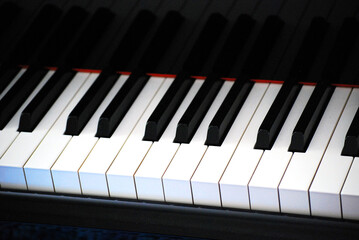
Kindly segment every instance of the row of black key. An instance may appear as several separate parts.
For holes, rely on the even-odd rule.
[[[225,101],[222,105],[220,111],[213,120],[209,129],[209,132],[206,144],[216,145],[220,145],[232,123],[235,116],[240,109],[240,107],[243,103],[246,95],[250,89],[250,84],[249,80],[251,76],[255,75],[255,72],[261,70],[247,70],[251,67],[247,67],[243,69],[243,76],[240,77],[242,81],[238,81],[234,84],[232,94],[229,94]],[[209,99],[213,99],[217,93],[222,81],[215,72],[205,81],[205,83],[202,88],[205,90],[199,91],[197,101],[193,100],[193,107],[189,106],[187,117],[184,116],[181,120],[178,126],[177,133],[175,141],[182,143],[188,143],[196,130],[201,120],[209,107],[211,101],[200,101],[205,95]],[[261,44],[260,39],[271,39],[268,37],[273,36],[273,43],[274,45],[275,39],[280,32],[280,25],[283,24],[277,17],[270,17],[266,22],[261,33],[262,34],[266,33],[267,38],[259,35],[258,40],[259,43],[255,44],[254,45],[253,51],[249,56],[246,62],[248,66],[255,66],[259,69],[262,63],[260,64],[261,60],[256,60],[254,65],[253,63],[254,56],[258,56],[258,49],[261,49],[263,53],[266,51],[265,47],[267,47],[268,54],[262,54],[263,62],[265,62],[265,58],[269,53],[271,48],[271,44],[268,45],[262,41]],[[99,128],[97,136],[102,137],[109,137],[119,123],[131,104],[131,100],[123,104],[127,106],[125,108],[119,107],[115,107],[110,105],[103,115],[104,116],[101,121],[106,123],[99,124]],[[342,34],[347,38],[338,38],[337,42],[340,42],[333,48],[333,55],[338,58],[338,52],[342,52],[343,45],[342,41],[346,40],[345,48],[347,52],[351,49],[347,46],[351,43],[350,41],[354,42],[353,34],[348,33],[355,28],[356,24],[355,20],[349,19],[343,26]],[[148,80],[148,77],[143,70],[139,70],[130,77],[137,79],[143,79],[142,84],[139,84],[139,87],[133,89],[138,89],[132,91],[132,102],[140,91],[146,82],[146,77]],[[34,99],[34,103],[30,104],[27,108],[30,113],[32,109],[35,114],[39,116],[43,114],[35,110],[36,106],[35,102],[41,102],[45,103],[49,105],[47,99],[49,98],[56,99],[55,95],[53,93],[51,96],[47,95],[47,97],[39,97],[44,94],[45,90]],[[102,98],[106,95],[110,88],[113,84],[115,80],[117,80],[118,76],[113,70],[109,70],[109,72],[103,71],[102,77],[103,75],[107,79],[112,79],[112,84],[109,84],[103,94],[98,101],[100,103]],[[144,68],[150,63],[153,64],[153,61],[149,60],[152,55],[153,57],[153,53],[160,49],[165,50],[163,49],[161,43],[154,51],[152,47],[152,52],[144,55],[142,59],[143,64],[139,65]],[[174,13],[170,13],[168,18],[174,18],[172,24],[176,25],[180,24],[181,18]],[[77,135],[83,127],[87,123],[88,119],[91,115],[87,113],[87,120],[82,121],[82,127],[77,124],[78,123],[72,124],[76,127]],[[221,52],[220,56],[225,55],[224,53],[230,51],[230,40],[228,40]],[[157,36],[164,36],[163,33],[164,30],[159,30],[152,40],[157,42],[156,35],[158,39],[162,39]],[[313,50],[313,44],[305,49],[301,49],[300,53],[306,54],[308,55],[309,49]],[[23,125],[25,129],[30,127],[26,127],[26,124],[29,125],[29,122],[25,119],[32,115],[24,114]],[[312,26],[315,25],[316,20],[318,25],[325,25],[322,20],[314,19]],[[230,102],[235,103],[236,107],[230,108],[224,103],[230,101]],[[214,68],[221,65],[218,63],[223,63],[223,58],[218,57],[218,62]],[[240,100],[235,101],[233,92],[237,92]],[[170,23],[163,24],[162,28],[168,30],[168,26],[171,25],[171,20]],[[251,21],[250,17],[242,16],[238,19],[246,19],[244,21]],[[57,75],[54,75],[54,79],[59,78],[62,76],[61,71],[59,71]],[[66,72],[68,77],[64,77],[68,80],[62,82],[68,82],[72,75]],[[147,139],[154,141],[159,140],[158,133],[151,135],[156,136],[157,139]],[[224,23],[220,16],[219,16],[216,24],[218,24],[222,21]],[[111,119],[112,118],[107,116],[111,115],[117,115],[115,120]],[[98,87],[94,87],[94,94],[98,95],[97,91]],[[97,109],[96,104],[91,106],[93,111]],[[29,74],[37,69],[30,68]],[[69,123],[71,126],[71,116],[68,123],[68,127],[70,130]],[[303,56],[300,54],[298,56],[303,62]],[[53,80],[52,86],[58,83],[57,81]],[[184,95],[187,90],[183,90],[182,95],[182,99]],[[195,111],[197,107],[202,109],[202,111]],[[302,74],[303,70],[295,69]],[[137,81],[126,81],[132,84]],[[190,84],[187,84],[187,88],[186,86],[185,89],[189,89]],[[66,131],[68,134],[75,135],[70,132],[69,133],[67,128]],[[82,109],[84,107],[79,104],[80,107],[76,107]],[[272,27],[267,26],[272,22]],[[172,115],[175,108],[177,107],[173,107],[172,111]],[[105,81],[101,80],[101,86]],[[125,102],[124,98],[119,102]],[[188,75],[183,78],[187,78],[191,75]],[[340,60],[343,61],[343,57],[340,58]],[[333,63],[330,63],[330,66],[333,66]],[[226,63],[222,66],[228,66]],[[177,100],[177,106],[180,101]],[[315,36],[316,39],[321,37]],[[166,124],[161,128],[164,129]],[[218,130],[213,131],[216,127]],[[232,46],[236,46],[232,42]],[[333,57],[328,61],[332,61]],[[289,76],[294,78],[295,80],[295,76]],[[118,99],[116,101],[112,101],[118,103]],[[119,115],[118,111],[122,111]],[[269,32],[273,33],[270,36]],[[171,41],[166,41],[167,44]],[[122,96],[122,93],[117,96]],[[41,120],[41,117],[36,118]],[[202,105],[207,105],[204,107],[200,105]],[[249,31],[247,29],[243,31]],[[132,89],[130,85],[129,89]],[[131,92],[130,90],[125,92]],[[100,130],[104,128],[106,130]],[[309,32],[308,30],[308,35],[310,35]],[[209,90],[213,89],[212,92]],[[170,115],[168,118],[171,119]],[[353,120],[354,125],[355,127],[355,123]],[[101,74],[99,78],[101,79]],[[173,91],[175,87],[171,90]],[[321,104],[324,106],[326,104]],[[74,111],[77,109],[75,107]],[[227,113],[227,115],[222,112]],[[218,131],[214,134],[212,133]],[[175,34],[175,31],[172,33]],[[281,88],[284,89],[284,86]],[[349,34],[348,36],[345,34]],[[303,42],[303,46],[305,45]],[[318,87],[320,86],[318,83]],[[89,93],[91,92],[89,89]],[[313,52],[310,53],[313,54]],[[181,75],[178,76],[181,77]],[[320,108],[323,109],[323,107]],[[185,124],[182,123],[185,122]],[[185,126],[185,128],[182,127]],[[147,128],[146,131],[147,134]]]

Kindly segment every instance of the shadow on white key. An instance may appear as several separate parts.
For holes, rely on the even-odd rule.
[[[281,84],[269,84],[268,88],[262,89],[262,95],[259,95],[255,106],[249,105],[252,115],[243,114],[242,117],[238,116],[237,120],[241,130],[238,134],[243,135],[239,140],[238,148],[234,148],[231,154],[227,153],[225,162],[220,161],[221,157],[221,153],[216,153],[215,157],[208,158],[210,160],[208,164],[210,171],[207,175],[214,182],[219,181],[221,198],[223,207],[250,209],[250,206],[248,192],[248,184],[257,165],[259,160],[262,156],[263,150],[254,149],[258,129],[265,117],[281,87]],[[212,201],[216,203],[217,206],[220,206],[220,200],[218,194],[218,187],[213,184],[212,191]],[[211,156],[210,151],[207,151],[206,155]],[[244,117],[244,124],[240,119]]]
[[[310,193],[310,200],[311,212],[313,216],[319,216],[341,218],[342,216],[342,210],[340,198],[340,192],[343,186],[346,177],[348,173],[354,157],[344,156],[340,155],[344,145],[344,140],[349,127],[359,106],[359,89],[353,89],[351,94],[342,114],[319,167],[309,191]],[[359,216],[359,207],[357,213]]]
[[[292,133],[309,99],[314,89],[314,86],[302,86],[302,87],[291,109],[271,150],[265,150],[248,186],[249,188],[251,210],[259,210],[275,212],[280,212],[280,207],[278,193],[278,186],[288,164],[292,156],[292,152],[287,151],[291,141]]]
[[[165,198],[166,202],[177,202],[187,204],[193,204],[193,199],[191,187],[191,178],[206,151],[208,146],[204,144],[206,140],[208,126],[212,120],[233,84],[233,82],[225,82],[218,93],[212,104],[207,112],[195,134],[189,144],[181,144],[175,156],[163,177],[163,183]]]
[[[100,138],[88,157],[80,169],[79,172],[83,194],[90,195],[105,196],[109,196],[109,193],[106,176],[106,172],[134,128],[157,92],[163,81],[162,79],[154,78],[150,78],[148,82],[143,89],[113,134],[110,138]]]
[[[281,208],[281,211],[285,213],[293,213],[297,214],[310,215],[309,190],[310,185],[313,179],[335,127],[351,91],[351,88],[343,88],[337,87],[334,92],[330,100],[319,124],[306,152],[302,153],[298,152],[294,153],[281,182],[279,186],[279,192]]]
[[[1,131],[0,129],[0,158],[3,158],[2,157],[8,148],[18,135],[19,133],[17,130],[19,126],[20,117],[22,112],[25,108],[37,94],[48,79],[49,78],[44,78],[31,94],[29,96],[19,109],[7,124]],[[24,73],[27,69],[22,69],[16,76],[12,82],[9,85],[3,92],[1,95],[0,100],[6,93],[6,92],[10,90],[11,85],[14,85]]]
[[[158,142],[154,142],[152,146],[135,175],[135,180],[138,197],[138,199],[148,200],[163,201],[165,200],[164,195],[162,181],[162,177],[173,157],[176,153],[180,145],[179,143],[174,143],[173,140],[175,137],[177,124],[183,114],[186,110],[202,84],[204,80],[195,80],[195,81],[170,122],[163,134]]]
[[[354,158],[354,159],[345,182],[343,188],[341,192],[341,197],[343,216],[344,219],[359,220],[359,157]]]
[[[55,191],[59,193],[82,194],[82,193],[78,171],[97,142],[99,138],[95,137],[96,133],[98,120],[108,105],[129,76],[120,76],[109,92],[91,117],[79,136],[73,136],[51,169]]]
[[[15,115],[10,121],[1,133],[0,140],[2,146],[8,146],[5,153],[2,156],[0,160],[0,183],[2,188],[8,188],[26,190],[27,188],[26,181],[23,170],[24,165],[53,123],[63,109],[64,102],[67,102],[68,95],[64,93],[62,101],[56,101],[53,106],[38,125],[32,133],[24,132],[20,133],[16,131],[18,127],[20,117],[22,111],[27,105],[36,95],[40,91],[42,87],[50,78],[53,75],[54,71],[49,71]],[[6,137],[10,139],[5,140]]]
[[[253,114],[267,89],[268,84],[254,84],[254,85],[239,113],[231,127],[228,134],[220,147],[216,146],[209,146],[203,158],[191,179],[191,183],[194,203],[200,205],[221,206],[221,202],[219,182],[223,173],[235,150],[237,145],[241,138]]]
[[[109,188],[110,197],[119,197],[124,198],[137,199],[136,187],[135,186],[134,175],[148,151],[152,145],[152,141],[142,141],[144,135],[146,122],[162,98],[173,81],[173,79],[169,78],[165,79],[161,78],[154,78],[158,81],[163,81],[163,83],[156,94],[139,121],[113,162],[106,174]]]
[[[54,190],[51,172],[51,168],[72,137],[68,135],[64,135],[64,130],[66,127],[67,117],[97,77],[86,73],[77,73],[72,81],[82,83],[81,87],[55,123],[27,162],[24,167],[24,170],[27,182],[28,190],[54,192]]]

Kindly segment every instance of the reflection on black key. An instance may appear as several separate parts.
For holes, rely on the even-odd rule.
[[[59,96],[68,84],[73,78],[75,74],[74,70],[65,72],[66,71],[58,70],[54,74],[34,98],[26,107],[21,114],[19,127],[18,131],[32,132],[37,125]]]
[[[99,121],[98,130],[96,136],[101,137],[110,137],[127,112],[130,107],[149,79],[149,76],[144,74],[143,71],[150,71],[154,69],[162,58],[162,56],[168,48],[173,40],[179,28],[183,21],[183,18],[178,12],[170,11],[164,18],[161,23],[140,61],[138,68],[139,70],[132,74],[116,95],[104,112],[101,116]]]
[[[111,11],[105,8],[99,8],[93,15],[73,47],[69,55],[66,59],[65,64],[71,67],[80,67],[87,58],[91,52],[91,51],[103,36],[105,32],[109,27],[115,16]]]
[[[117,74],[113,74],[103,71],[89,89],[76,106],[72,111],[68,117],[67,122],[65,133],[67,135],[79,135],[91,117],[115,83],[120,76]]]
[[[213,68],[213,72],[218,74],[224,77],[230,70],[244,46],[247,41],[254,26],[255,22],[249,15],[243,14],[238,17],[231,30],[217,58]],[[266,45],[271,45],[268,41]],[[276,33],[271,33],[274,35]]]
[[[349,156],[354,156],[359,157],[359,108],[358,108],[351,124],[346,135],[344,145],[342,152],[342,155]]]
[[[137,15],[126,32],[119,45],[112,56],[109,65],[114,68],[114,70],[122,69],[126,69],[129,62],[129,58],[135,54],[140,47],[144,40],[151,27],[154,23],[156,18],[154,14],[147,10],[141,10]]]
[[[28,64],[29,58],[33,56],[35,52],[41,45],[43,41],[46,37],[45,36],[51,31],[49,31],[59,18],[61,14],[61,10],[57,7],[49,4],[43,7],[23,36],[20,40],[16,45],[14,49],[9,56],[8,63],[13,64]]]
[[[41,53],[39,57],[40,64],[48,66],[54,66],[56,61],[65,51],[69,46],[73,39],[76,35],[80,27],[85,20],[88,14],[85,10],[79,7],[75,6],[70,9],[63,18],[43,48]]]
[[[197,39],[195,44],[183,67],[183,71],[193,74],[197,73],[201,67],[203,63],[203,59],[206,59],[210,53],[209,49],[212,49],[215,45],[220,36],[221,33],[227,21],[222,15],[218,13],[213,13],[209,18],[201,32],[198,39]]]
[[[15,67],[5,68],[0,68],[0,94],[6,88],[19,72],[21,69],[20,67],[16,66]]]
[[[188,143],[190,142],[203,118],[207,112],[213,101],[220,89],[223,84],[223,80],[217,77],[213,76],[207,78],[203,84],[187,109],[181,118],[177,126],[174,142],[179,143]]]
[[[327,29],[327,22],[322,18],[314,18],[298,51],[298,53],[292,67],[288,78],[284,83],[280,90],[259,129],[255,148],[260,149],[271,149],[272,146],[295,100],[301,88],[297,82],[305,79],[310,71],[312,65],[319,50]]]
[[[154,141],[158,141],[161,136],[181,103],[187,94],[189,90],[193,84],[195,79],[185,75],[181,76],[181,75],[176,77],[176,78],[159,103],[154,111],[151,115],[146,124],[146,128],[145,133],[143,140]]]
[[[148,48],[147,48],[138,65],[138,68],[146,72],[155,70],[154,68],[158,65],[164,53],[165,53],[175,37],[184,20],[180,13],[173,11],[169,11],[166,15],[162,21],[153,38],[152,38]]]
[[[319,123],[327,105],[334,91],[334,87],[330,86],[330,83],[339,80],[348,58],[352,47],[353,47],[358,34],[359,24],[354,18],[347,18],[344,22],[338,34],[333,48],[330,53],[328,60],[322,74],[322,80],[317,84],[293,132],[289,151],[305,152]]]
[[[114,131],[129,109],[136,98],[147,82],[150,77],[141,73],[139,74],[134,73],[130,76],[126,82],[121,88],[106,109],[102,114],[99,120],[98,127],[96,135],[98,137],[111,137]]]
[[[35,68],[29,68],[6,94],[0,101],[0,130],[2,130],[15,113],[21,106],[31,93],[41,81],[47,72],[48,71],[43,69],[39,70]]]

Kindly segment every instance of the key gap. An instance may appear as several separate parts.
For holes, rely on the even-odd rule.
[[[230,157],[229,161],[228,161],[226,166],[220,178],[219,183],[222,180],[223,176],[227,169],[232,159],[232,158],[238,147],[241,142],[242,139],[245,134],[247,129],[251,122],[256,112],[264,97],[268,89],[270,84],[268,84],[260,100],[253,113],[248,122],[248,123],[245,128],[242,135],[237,143],[231,156]]]
[[[106,171],[106,179],[108,182],[107,175],[109,170],[113,164],[118,155],[127,142],[127,141],[133,132],[139,122],[148,108],[162,86],[166,80],[168,78],[164,78],[158,88],[154,95],[152,97],[148,104],[138,119],[136,123],[125,140],[123,144],[119,150],[114,158]],[[137,189],[136,191],[136,197],[137,195]]]
[[[349,168],[343,183],[342,187],[341,187],[339,196],[340,200],[341,216],[341,218],[344,218],[343,211],[342,196],[342,191],[346,182],[347,179],[350,171],[355,160],[355,157],[353,157],[352,161]]]
[[[322,155],[321,154],[320,160],[315,172],[307,190],[309,205],[309,210],[310,216],[312,216],[311,203],[310,194],[310,190],[317,173],[319,168],[320,168],[322,161],[327,149],[330,142],[335,131],[339,121],[344,111],[346,105],[352,92],[352,88],[350,92],[351,93],[349,93],[343,106],[334,126],[334,128],[330,135],[329,140],[326,144],[325,148]],[[323,114],[324,116],[324,112],[325,112],[324,110]],[[314,132],[313,137],[315,134]],[[328,104],[329,106],[329,101]],[[318,125],[319,126],[320,122]],[[310,146],[310,143],[309,144]]]
[[[136,169],[133,175],[134,184],[136,195],[137,200],[139,200],[138,197],[137,189],[136,184],[136,180],[135,176],[139,168],[141,167],[142,163],[146,157],[151,148],[152,148],[153,142],[152,142],[144,157],[142,159],[140,163]]]
[[[176,155],[181,145],[180,143],[179,146],[177,148],[175,153],[171,159],[164,172],[161,177],[162,189],[164,198],[164,202],[166,202],[165,190],[164,189],[163,177],[165,174],[170,165],[171,165],[172,161]]]
[[[193,195],[192,184],[192,179],[196,172],[198,168],[202,161],[202,160],[206,153],[208,149],[208,146],[207,146],[201,158],[194,171],[190,179],[191,194],[192,196],[192,203],[195,204]]]

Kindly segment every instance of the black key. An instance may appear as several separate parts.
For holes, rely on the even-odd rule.
[[[75,37],[79,29],[84,22],[88,14],[85,10],[79,7],[75,6],[70,9],[66,14],[58,25],[49,39],[42,49],[39,58],[39,63],[44,66],[54,66],[56,61],[67,49],[72,41]]]
[[[176,78],[159,103],[154,111],[149,118],[146,124],[145,134],[143,140],[154,141],[158,141],[175,113],[191,87],[196,79],[189,77],[185,74],[184,74],[176,77]]]
[[[323,114],[326,107],[334,91],[334,87],[326,85],[324,82],[316,87],[311,96],[293,132],[290,146],[288,150],[294,152],[305,152],[311,140]]]
[[[353,156],[359,157],[359,108],[358,108],[351,124],[346,135],[343,149],[341,154],[347,156]]]
[[[249,82],[249,76],[253,77],[258,76],[266,61],[270,52],[274,45],[279,35],[280,31],[283,26],[283,22],[277,17],[270,16],[268,17],[259,34],[247,58],[242,70],[243,74],[234,84],[224,100],[210,124],[208,129],[207,138],[205,144],[210,145],[220,146],[225,138],[236,117],[248,95],[254,83]]]
[[[209,49],[213,49],[215,45],[220,36],[221,32],[222,32],[227,21],[222,15],[218,13],[213,13],[209,18],[201,32],[196,42],[191,51],[191,52],[187,58],[183,67],[183,71],[193,74],[197,73],[202,67],[203,62],[207,59],[210,53]]]
[[[236,60],[248,39],[253,29],[255,22],[251,17],[245,14],[241,14],[237,19],[230,31],[226,40],[217,58],[213,68],[213,72],[222,76],[224,76],[228,74],[233,64]],[[266,43],[269,45],[271,43]]]
[[[111,24],[115,16],[111,11],[105,8],[99,8],[94,14],[82,32],[79,38],[71,49],[70,53],[62,64],[71,67],[80,67],[87,58],[92,51],[91,51],[103,36],[104,34]]]
[[[20,67],[16,66],[8,68],[0,68],[0,94],[6,88],[19,72],[21,69]]]
[[[297,82],[306,78],[309,72],[319,50],[327,29],[327,24],[323,18],[315,18],[313,19],[299,50],[290,72],[288,78],[284,83],[280,90],[259,129],[255,146],[256,149],[271,149],[280,130],[301,88]]]
[[[89,89],[69,115],[67,122],[65,133],[67,135],[79,135],[91,117],[115,83],[119,77],[119,75],[110,73],[103,71]]]
[[[141,10],[137,15],[131,24],[126,33],[122,39],[119,45],[112,56],[109,65],[115,70],[124,69],[128,66],[129,60],[137,51],[140,47],[149,31],[156,20],[156,16],[148,10]]]
[[[32,132],[37,125],[59,96],[73,78],[75,75],[75,71],[69,71],[58,70],[54,74],[34,98],[26,107],[21,114],[19,127],[18,131],[28,132]]]
[[[154,36],[151,40],[148,49],[146,50],[139,63],[138,70],[133,74],[131,76],[121,88],[109,105],[101,116],[99,120],[98,130],[96,136],[101,137],[110,137],[127,112],[130,107],[149,79],[148,75],[143,74],[143,71],[151,71],[159,62],[163,54],[167,50],[174,38],[183,20],[182,16],[178,12],[170,11],[162,21]]]
[[[47,72],[47,70],[33,68],[29,68],[6,94],[0,101],[0,130],[2,130],[15,113],[21,106],[31,93],[41,81]]]
[[[181,118],[177,126],[174,142],[179,143],[189,143],[194,135],[202,120],[220,89],[223,84],[223,80],[213,75],[207,78],[201,87],[189,106]]]
[[[116,128],[123,118],[132,104],[147,82],[148,82],[149,76],[141,73],[139,74],[133,73],[128,79],[113,99],[106,109],[102,114],[99,120],[98,127],[96,135],[98,137],[111,137]]]
[[[247,79],[238,79],[235,83],[231,88],[225,99],[218,110],[215,116],[212,120],[208,128],[207,136],[205,144],[208,145],[220,146],[225,138],[237,115],[244,103],[253,85],[254,84]]]
[[[330,53],[328,60],[322,74],[322,80],[317,84],[293,132],[289,151],[305,152],[310,142],[319,123],[327,105],[334,91],[334,87],[329,85],[334,81],[339,79],[342,73],[350,53],[351,48],[353,47],[358,34],[359,24],[354,18],[347,18],[344,22],[338,34],[333,48]]]

